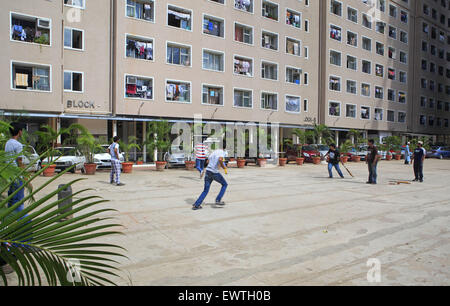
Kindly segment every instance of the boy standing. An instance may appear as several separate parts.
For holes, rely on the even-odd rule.
[[[425,158],[426,154],[426,150],[423,147],[423,142],[419,140],[417,148],[414,150],[413,157],[414,162],[413,164],[415,176],[415,179],[412,181],[418,181],[423,182],[423,165]]]
[[[225,204],[222,200],[228,185],[226,181],[223,176],[219,172],[219,166],[224,169],[226,175],[227,173],[227,169],[225,165],[223,160],[225,155],[223,150],[220,149],[216,150],[209,156],[206,171],[204,190],[198,199],[193,206],[192,210],[197,210],[202,208],[202,204],[209,192],[210,188],[212,182],[215,181],[221,184],[222,186],[221,190],[218,196],[217,196],[215,204],[223,206]]]
[[[378,150],[375,144],[373,139],[372,139],[367,143],[369,144],[368,153],[366,157],[366,162],[368,165],[369,174],[369,178],[367,184],[377,184],[377,166],[379,158]]]
[[[328,153],[324,157],[329,156],[328,163],[328,167],[329,177],[333,179],[333,175],[332,171],[333,167],[334,167],[342,179],[344,176],[339,166],[340,158],[340,153],[335,144],[331,144]]]
[[[119,143],[118,143],[120,139],[117,135],[113,139],[114,142],[110,145],[107,151],[111,156],[111,169],[110,180],[110,184],[114,184],[115,181],[116,186],[122,186],[126,185],[120,182],[121,167],[119,153]],[[115,176],[115,180],[114,179]]]

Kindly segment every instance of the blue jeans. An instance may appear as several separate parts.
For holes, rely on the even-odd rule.
[[[24,199],[24,189],[26,188],[22,188],[18,193],[9,200],[8,207],[12,207],[13,206],[17,203]],[[8,192],[8,197],[23,186],[23,181],[19,179],[14,182],[10,187],[9,191]],[[16,211],[14,212],[18,213],[24,210],[24,204],[22,204],[14,210]]]
[[[368,182],[371,183],[377,183],[377,163],[375,163],[375,165],[369,162],[368,164],[369,174]]]
[[[196,169],[201,173],[202,173],[204,169],[205,163],[206,160],[204,159],[196,159]]]
[[[414,160],[414,169],[415,179],[418,180],[423,180],[423,165],[422,161],[416,162],[416,160]]]
[[[340,176],[341,177],[343,178],[344,176],[339,166],[339,164],[328,163],[328,170],[330,178],[334,177],[333,176],[332,170],[333,168],[334,167]]]
[[[195,203],[195,206],[198,207],[202,204],[207,195],[208,195],[210,188],[212,182],[215,181],[221,184],[222,186],[221,190],[219,194],[216,199],[216,202],[220,202],[222,199],[224,195],[228,185],[226,181],[223,176],[219,173],[214,173],[206,170],[204,190],[198,199]]]

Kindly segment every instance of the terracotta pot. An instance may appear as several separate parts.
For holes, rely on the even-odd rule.
[[[43,173],[44,177],[50,177],[54,176],[56,167],[56,165],[52,165],[54,164],[50,165],[47,169],[45,169]],[[42,167],[44,168],[48,165],[44,165],[43,163]]]
[[[304,164],[304,160],[306,159],[303,158],[296,158],[296,161],[297,165],[301,165],[300,166]]]
[[[360,162],[361,161],[361,157],[359,156],[354,155],[353,157],[352,155],[352,161],[356,162]]]
[[[263,158],[262,159],[258,159],[258,165],[261,167],[265,167],[267,163],[267,160]]]
[[[343,163],[347,163],[348,161],[348,156],[342,156],[341,159],[342,164]]]
[[[156,163],[156,170],[158,171],[162,171],[164,170],[167,163],[166,162],[162,162],[158,161]]]
[[[187,170],[193,170],[195,167],[195,161],[186,161],[185,164]]]
[[[386,160],[390,161],[391,159],[392,161],[392,155],[386,155]]]
[[[142,161],[136,161],[136,165],[142,165],[145,163]]]
[[[279,166],[285,166],[287,162],[287,158],[279,158]]]
[[[85,174],[88,175],[94,175],[96,171],[97,165],[95,163],[91,164],[90,163],[86,163],[84,164]]]
[[[133,163],[131,162],[123,162],[122,165],[122,172],[125,173],[132,173],[133,165]]]
[[[237,163],[238,168],[244,168],[245,166],[245,164],[246,160],[244,159],[239,159],[238,158]]]
[[[394,154],[395,160],[401,160],[402,155],[400,154],[396,154],[395,156]]]
[[[317,157],[312,157],[313,164],[317,165],[321,163],[321,157],[315,156]]]

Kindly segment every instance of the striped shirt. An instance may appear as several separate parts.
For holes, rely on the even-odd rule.
[[[198,143],[195,147],[196,160],[197,159],[205,160],[207,156],[207,146],[202,143]]]

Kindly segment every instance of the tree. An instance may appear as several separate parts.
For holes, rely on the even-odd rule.
[[[149,152],[153,152],[156,150],[158,151],[157,158],[158,161],[163,161],[164,155],[170,147],[171,143],[170,134],[171,130],[171,126],[166,120],[157,121],[149,122],[146,135],[146,139],[144,144]]]
[[[141,150],[141,147],[138,143],[137,145],[138,138],[134,136],[132,136],[128,138],[128,143],[124,143],[123,141],[119,141],[119,144],[125,154],[125,162],[129,162],[129,156],[132,149]]]
[[[329,128],[324,124],[317,125],[317,123],[314,127],[313,132],[315,136],[316,140],[317,143],[320,144],[322,143],[322,138],[327,138],[331,137],[331,132]]]

